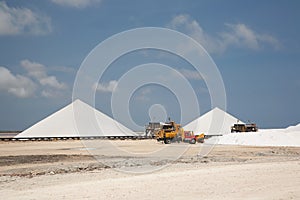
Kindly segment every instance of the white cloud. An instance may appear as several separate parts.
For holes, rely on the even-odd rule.
[[[227,26],[229,30],[220,34],[223,41],[223,45],[226,47],[230,45],[234,45],[242,47],[246,47],[254,50],[262,48],[266,44],[271,46],[275,48],[275,49],[279,49],[280,48],[280,44],[278,40],[274,37],[270,35],[266,34],[260,34],[251,29],[247,26],[244,24],[224,24]]]
[[[67,87],[65,83],[62,83],[58,82],[58,81],[55,76],[50,76],[42,78],[38,81],[40,81],[41,85],[45,86],[49,86],[53,88],[60,89],[66,89]]]
[[[53,93],[45,90],[43,90],[41,94],[43,97],[52,98],[53,97]]]
[[[198,71],[194,70],[184,69],[180,69],[179,72],[180,73],[185,77],[190,80],[203,80],[203,78]]]
[[[0,3],[0,35],[14,35],[23,34],[42,35],[46,34],[52,31],[51,20],[50,18],[44,15],[34,12],[31,10],[27,8],[16,8],[10,7],[6,4],[7,3],[3,1],[1,2]]]
[[[249,29],[246,25],[242,24],[226,24],[229,29],[229,32],[223,32],[225,33],[221,34],[224,42],[227,42],[227,46],[228,45],[231,43],[237,45],[245,46],[252,49],[258,49],[259,47],[259,42],[257,37],[253,30]]]
[[[34,93],[37,87],[35,83],[30,79],[24,76],[20,75],[13,75],[8,69],[4,67],[0,67],[0,90],[5,91],[16,96],[17,97],[22,98],[26,98],[31,96],[35,94]]]
[[[197,21],[193,19],[188,15],[179,15],[175,16],[167,26],[168,27],[182,32],[190,36],[200,43],[209,53],[218,53],[223,52],[231,46],[241,47],[246,48],[257,50],[263,48],[263,46],[268,45],[276,49],[280,49],[280,43],[276,38],[271,35],[258,33],[250,28],[244,24],[225,24],[226,30],[219,33],[215,36],[208,34],[200,25]]]
[[[148,101],[150,100],[149,96],[151,95],[152,91],[152,89],[148,87],[147,88],[143,88],[139,91],[138,91],[136,96],[135,97],[136,100],[141,101]]]
[[[215,38],[213,38],[204,31],[197,21],[193,19],[188,15],[176,15],[168,25],[168,27],[182,32],[190,36],[197,41],[206,48],[209,52],[213,52],[218,51],[218,40],[217,42]]]
[[[99,3],[102,1],[100,0],[52,0],[53,3],[63,6],[69,7],[80,8],[84,8],[90,6],[94,4]]]
[[[51,98],[55,98],[62,97],[66,94],[61,92],[61,91],[50,89],[52,88],[48,88],[43,90],[42,90],[41,95],[42,97]]]
[[[55,76],[50,76],[47,74],[46,67],[40,63],[32,62],[28,60],[22,60],[21,65],[28,73],[24,75],[15,75],[11,73],[8,69],[4,67],[0,67],[0,91],[5,91],[17,97],[22,98],[30,97],[35,95],[36,90],[40,91],[41,96],[46,97],[50,97],[52,98],[62,96],[66,93],[67,86],[65,83],[59,82]]]
[[[30,60],[22,60],[21,62],[21,66],[26,70],[29,76],[34,78],[43,86],[48,86],[57,89],[62,90],[67,88],[67,86],[65,83],[59,82],[55,76],[50,76],[47,74],[46,67],[43,65],[39,63],[28,61]]]
[[[97,84],[97,82],[94,86],[95,89],[100,92],[113,92],[117,86],[118,82],[115,80],[114,80],[110,81],[111,82],[104,84],[106,83],[100,84],[101,83]]]

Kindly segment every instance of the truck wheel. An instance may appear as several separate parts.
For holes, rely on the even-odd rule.
[[[182,138],[180,137],[178,137],[177,140],[178,143],[182,142]]]
[[[190,142],[190,144],[195,144],[196,142],[196,140],[195,139],[191,139]]]
[[[164,140],[165,144],[170,144],[171,142],[171,140],[167,138],[167,139]]]
[[[202,138],[201,138],[196,141],[199,143],[204,143],[204,139]]]

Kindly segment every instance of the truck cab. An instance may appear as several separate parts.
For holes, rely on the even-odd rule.
[[[184,136],[183,134],[182,140],[183,142],[187,142],[191,144],[195,144],[196,142],[196,137],[193,132],[194,131],[184,131]]]

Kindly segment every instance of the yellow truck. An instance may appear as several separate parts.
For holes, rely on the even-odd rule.
[[[171,121],[163,124],[162,124],[161,128],[155,133],[155,137],[157,140],[158,141],[162,141],[166,144],[170,144],[172,142],[187,142],[191,144],[195,144],[197,142],[195,141],[203,143],[204,141],[204,134],[202,134],[195,136],[193,132],[194,131],[184,131],[180,124],[177,124],[173,121]]]

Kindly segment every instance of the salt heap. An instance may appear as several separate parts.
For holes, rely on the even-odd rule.
[[[197,134],[203,133],[206,135],[221,135],[230,133],[231,129],[231,126],[236,123],[244,123],[236,117],[233,116],[224,111],[217,107],[215,108],[196,119],[191,122],[185,126],[184,125],[184,130],[188,130],[193,131]]]
[[[135,133],[129,129],[108,116],[85,103],[80,100],[75,100],[75,101],[44,119],[30,127],[16,136],[16,138],[23,138],[46,137],[78,137],[101,136],[135,136]]]
[[[300,124],[299,124],[295,126],[291,126],[286,129],[286,131],[293,132],[298,131],[296,132],[300,132]]]
[[[213,143],[231,145],[239,145],[262,146],[291,146],[300,147],[300,124],[296,125],[298,126],[292,126],[285,129],[263,129],[258,132],[235,133],[232,133],[215,138],[209,139],[205,142],[209,143]]]

